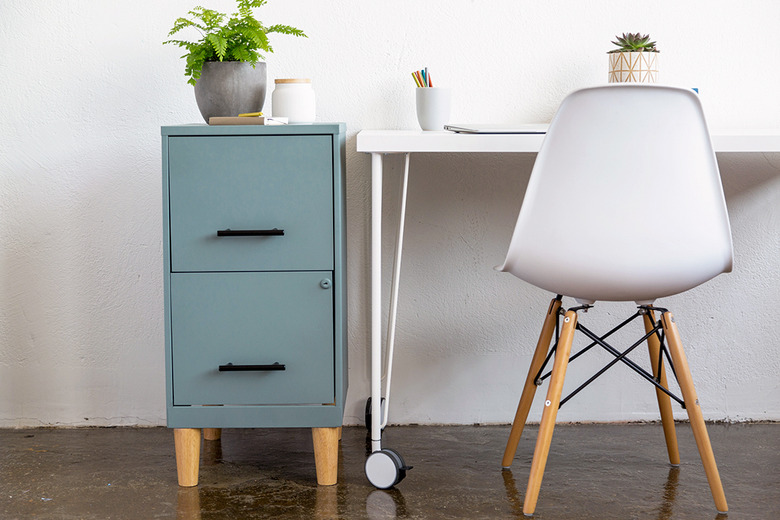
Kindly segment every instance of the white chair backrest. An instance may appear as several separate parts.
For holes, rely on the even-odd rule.
[[[624,84],[583,89],[573,92],[562,103],[551,124],[533,169],[505,262],[501,269],[543,289],[584,301],[598,300],[651,302],[657,298],[683,292],[731,269],[733,256],[729,222],[718,167],[698,95],[687,89],[649,85]]]

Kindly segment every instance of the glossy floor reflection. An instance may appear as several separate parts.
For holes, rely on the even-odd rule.
[[[200,484],[196,489],[177,487],[172,432],[163,428],[141,429],[131,428],[0,430],[0,519],[137,519],[168,518],[180,520],[272,519],[501,519],[522,518],[523,499],[537,428],[528,427],[511,471],[502,471],[499,466],[509,426],[390,427],[385,432],[385,446],[396,449],[413,468],[395,490],[375,490],[364,477],[363,466],[367,450],[365,428],[345,428],[340,449],[339,484],[320,488],[315,483],[313,453],[310,430],[225,430],[221,441],[203,441]],[[780,519],[780,424],[709,425],[710,434],[730,508],[728,517],[717,515],[689,426],[682,423],[678,428],[682,466],[673,469],[668,463],[660,424],[562,425],[556,428],[535,519],[660,519]]]

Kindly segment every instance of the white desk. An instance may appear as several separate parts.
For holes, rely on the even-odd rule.
[[[458,152],[472,153],[489,152],[504,152],[509,153],[538,152],[544,138],[544,134],[458,134],[446,131],[436,132],[427,132],[411,130],[363,130],[357,134],[357,151],[375,154],[406,153],[422,152],[427,153]],[[711,132],[713,145],[716,152],[780,152],[780,130],[728,130],[716,131]]]
[[[398,290],[403,241],[409,158],[409,153],[481,153],[485,152],[514,153],[535,153],[539,151],[544,138],[544,134],[458,134],[446,131],[434,132],[399,130],[363,130],[357,134],[357,151],[372,154],[371,239],[371,424],[372,452],[381,450],[381,430],[386,423],[388,414]],[[392,277],[390,306],[386,348],[388,360],[387,366],[384,414],[381,410],[382,383],[381,290],[381,235],[383,160],[383,154],[406,154],[406,164],[402,185],[400,216]],[[716,152],[744,152],[749,153],[780,152],[780,130],[761,131],[712,131],[712,141]]]

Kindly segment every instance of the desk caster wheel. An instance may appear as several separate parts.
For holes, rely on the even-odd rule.
[[[407,466],[400,455],[395,450],[389,449],[382,449],[382,450],[374,452],[367,458],[365,465],[366,476],[372,485],[379,489],[389,489],[404,479],[406,475],[406,471],[412,469],[412,466]]]
[[[365,421],[366,427],[370,432],[371,428],[372,413],[371,408],[372,399],[370,396],[367,400],[365,411]],[[384,415],[385,398],[381,398],[380,403],[380,411],[381,411],[380,415]],[[384,427],[380,430],[384,431]]]

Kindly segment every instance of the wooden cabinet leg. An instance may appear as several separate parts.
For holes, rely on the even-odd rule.
[[[222,428],[203,428],[203,436],[204,440],[212,441],[216,441],[221,439]]]
[[[201,430],[193,428],[176,428],[174,432],[175,451],[176,457],[178,480],[179,485],[183,487],[190,487],[198,485],[198,478],[201,440]]]
[[[677,466],[680,464],[680,460],[672,406],[670,397],[665,393],[656,387],[656,395],[661,417],[664,434],[666,442],[669,460],[672,465]],[[668,389],[667,379],[665,369],[661,359],[660,341],[657,335],[652,335],[647,341],[653,375],[658,381],[660,368],[660,384],[664,387]],[[649,333],[655,326],[655,316],[653,311],[650,311],[643,316],[646,333]]]
[[[339,432],[340,428],[336,427],[330,428],[312,428],[312,436],[313,440],[317,481],[319,485],[329,486],[337,483],[338,469],[338,448]]]
[[[682,343],[673,316],[670,312],[665,312],[662,317],[662,323],[667,339],[671,356],[674,363],[676,373],[698,449],[718,512],[725,513],[729,511],[710,441],[693,382],[686,356],[683,350]]]
[[[548,456],[569,359],[577,321],[577,313],[571,310],[566,313],[557,349],[555,355],[550,384],[548,390],[543,413],[539,428],[523,509],[524,515],[532,515],[535,509]]]
[[[509,468],[514,458],[537,387],[535,378],[546,357],[555,327],[559,310],[561,306],[561,300],[555,297],[550,304],[528,373],[515,416],[502,460],[502,468]]]

